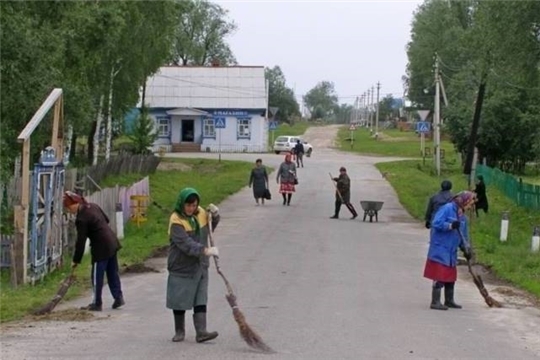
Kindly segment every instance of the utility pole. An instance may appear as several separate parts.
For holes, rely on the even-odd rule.
[[[372,85],[371,92],[371,100],[370,123],[370,132],[373,133],[373,115],[374,97],[374,88]]]
[[[375,135],[375,139],[379,138],[378,137],[378,131],[379,113],[379,98],[380,82],[378,82],[377,85],[377,96],[376,113],[376,120]]]
[[[441,165],[440,163],[441,159],[440,148],[440,85],[439,68],[439,64],[438,55],[435,55],[435,91],[434,114],[434,125],[433,123],[434,131],[434,137],[435,157],[435,161],[437,176],[440,176],[440,169]]]
[[[355,105],[355,124],[359,123],[358,122],[359,103],[359,98],[357,95]]]

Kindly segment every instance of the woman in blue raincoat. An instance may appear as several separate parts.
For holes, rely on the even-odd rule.
[[[467,239],[468,233],[467,218],[464,212],[473,206],[475,201],[475,196],[473,192],[467,191],[463,191],[452,198],[450,202],[440,207],[435,215],[431,224],[430,244],[424,271],[424,277],[433,280],[432,295],[430,309],[445,310],[449,308],[459,309],[462,307],[454,302],[454,286],[457,279],[457,252],[458,248],[462,250],[467,260],[471,257],[470,247]],[[445,292],[445,301],[443,305],[441,302],[441,291],[444,286]]]

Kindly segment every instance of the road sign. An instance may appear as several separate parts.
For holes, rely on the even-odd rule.
[[[214,125],[216,129],[222,129],[226,128],[226,118],[224,117],[214,117]]]
[[[352,123],[349,128],[350,131],[354,131],[356,128]]]
[[[278,126],[276,121],[271,121],[269,124],[269,130],[276,130]]]
[[[430,110],[417,110],[418,115],[420,116],[420,120],[423,121],[425,121],[430,112]]]
[[[430,124],[429,122],[421,121],[422,122],[417,122],[417,125],[416,130],[420,133],[426,133],[430,132]]]

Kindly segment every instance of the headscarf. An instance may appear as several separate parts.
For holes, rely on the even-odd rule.
[[[457,204],[457,205],[460,209],[464,209],[465,207],[471,203],[475,202],[475,195],[473,192],[469,191],[462,191],[456,195],[452,198],[452,201]]]
[[[291,162],[292,157],[290,153],[287,153],[285,156],[285,162],[289,162],[287,163]]]
[[[179,194],[175,205],[174,210],[183,217],[187,219],[197,235],[199,234],[200,230],[200,226],[195,213],[190,216],[184,213],[184,206],[186,201],[188,197],[192,195],[196,195],[198,199],[198,203],[200,204],[200,196],[196,189],[187,187],[181,190]]]
[[[85,204],[87,203],[83,196],[71,191],[67,191],[64,193],[63,200],[63,206],[67,208],[68,207],[75,204]]]

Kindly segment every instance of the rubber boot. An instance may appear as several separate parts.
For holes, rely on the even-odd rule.
[[[173,342],[180,342],[184,340],[185,336],[185,312],[180,312],[182,313],[175,313],[174,316],[175,336],[172,339]]]
[[[456,283],[445,283],[445,301],[444,305],[448,307],[449,308],[457,309],[461,309],[463,307],[460,305],[455,303],[454,300],[454,284]]]
[[[194,324],[196,332],[196,342],[200,343],[214,339],[218,336],[218,332],[208,332],[206,328],[206,313],[204,312],[194,313],[193,318]]]
[[[337,202],[335,204],[335,211],[333,216],[329,218],[334,219],[338,219],[339,217],[340,207],[341,209],[341,204]]]
[[[448,310],[448,307],[444,305],[440,302],[441,296],[441,288],[440,288],[433,286],[432,289],[432,298],[430,307],[431,309],[440,310]]]

